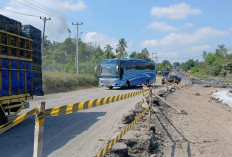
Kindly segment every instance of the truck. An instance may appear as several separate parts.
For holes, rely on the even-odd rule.
[[[41,50],[41,31],[38,29],[30,25],[23,25],[19,22],[2,15],[0,15],[0,125],[6,124],[8,117],[12,117],[17,115],[21,110],[29,107],[28,100],[32,99],[34,95],[43,95],[42,84],[42,76],[41,61],[42,57]]]

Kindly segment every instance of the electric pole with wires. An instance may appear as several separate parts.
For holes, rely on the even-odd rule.
[[[79,70],[78,64],[79,64],[78,60],[79,52],[78,41],[78,37],[79,25],[83,25],[83,22],[79,23],[78,22],[76,23],[72,23],[72,25],[76,25],[77,26],[77,30],[76,43],[76,73],[78,76]]]
[[[49,18],[45,17],[41,17],[40,15],[40,19],[42,19],[44,23],[43,28],[42,42],[41,48],[42,52],[43,55],[44,51],[44,47],[45,35],[45,27],[46,29],[45,25],[46,27],[46,22],[49,20],[51,20],[50,16]]]

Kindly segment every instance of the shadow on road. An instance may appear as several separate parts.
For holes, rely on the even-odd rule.
[[[126,90],[124,91],[128,90],[126,91],[135,90],[142,90],[143,88],[143,86],[133,86],[128,89],[126,88],[115,87],[112,89],[106,88],[106,90]],[[163,85],[155,85],[155,88],[163,87]],[[152,87],[154,86],[150,86],[148,87]]]
[[[49,154],[65,145],[68,141],[72,139],[86,130],[99,120],[98,118],[105,115],[105,112],[79,112],[74,114],[55,117],[45,117],[44,137],[43,156],[48,156]],[[33,156],[34,129],[34,117],[30,117],[30,118],[6,132],[0,135],[0,156],[2,157],[6,156],[9,157],[13,156],[22,157],[29,157]]]

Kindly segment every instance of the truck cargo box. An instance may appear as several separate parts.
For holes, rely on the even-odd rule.
[[[12,103],[12,101],[15,102],[16,100],[9,99],[9,97],[19,98],[22,100],[26,100],[30,98],[33,94],[33,76],[34,74],[32,68],[32,40],[28,38],[23,37],[7,32],[0,30],[0,94],[1,100],[5,100],[0,102],[0,105]],[[22,47],[21,49],[20,45],[20,41],[21,41]],[[6,39],[6,44],[5,41],[5,37]]]
[[[4,16],[0,14],[0,30],[2,30],[15,34],[19,35],[21,34],[21,30],[22,26],[21,22],[14,20],[8,17]]]
[[[31,25],[22,25],[22,32],[24,35],[25,36],[33,40],[32,43],[32,49],[33,53],[32,60],[33,58],[33,63],[32,67],[34,72],[34,93],[32,94],[37,95],[43,95],[42,80],[42,61],[41,44],[42,44],[41,37],[41,32],[40,30],[36,28]]]
[[[32,98],[33,95],[43,95],[42,82],[42,71],[41,66],[42,62],[41,45],[41,31],[33,26],[29,25],[24,26],[19,22],[2,15],[0,15],[0,125],[1,125],[7,122],[7,117],[11,117],[16,115],[23,109],[29,106],[27,100]]]

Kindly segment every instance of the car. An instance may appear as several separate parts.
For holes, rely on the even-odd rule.
[[[162,79],[162,84],[165,84],[167,82],[171,83],[175,83],[179,84],[181,80],[181,78],[175,75],[170,75],[169,77],[167,76]]]

